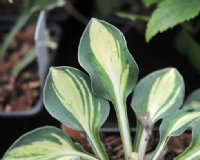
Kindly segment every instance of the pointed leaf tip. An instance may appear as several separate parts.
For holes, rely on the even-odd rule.
[[[92,81],[92,86],[94,91],[97,95],[110,100],[115,101],[117,93],[121,97],[127,97],[133,89],[137,80],[138,74],[138,68],[136,63],[129,52],[126,43],[125,39],[120,31],[116,28],[110,24],[101,20],[95,19],[97,18],[92,18],[85,31],[84,32],[79,45],[79,62],[82,67],[90,74]]]
[[[71,128],[78,130],[91,131],[96,132],[105,121],[107,119],[109,112],[109,106],[108,102],[97,97],[93,94],[90,85],[90,81],[87,75],[77,69],[70,67],[51,67],[50,71],[47,77],[46,82],[44,89],[44,103],[46,108],[50,114],[61,122]]]
[[[167,68],[152,73],[148,75],[141,80],[139,82],[136,87],[132,100],[131,105],[136,114],[137,117],[140,118],[147,116],[149,116],[145,118],[149,120],[147,125],[151,125],[149,126],[152,127],[154,123],[158,121],[160,119],[165,117],[177,109],[182,105],[184,96],[184,82],[182,77],[178,71],[174,68]]]

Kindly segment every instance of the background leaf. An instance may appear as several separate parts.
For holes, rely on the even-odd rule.
[[[63,0],[41,0],[43,1],[39,0],[33,0],[29,2],[27,3],[29,3],[28,6],[33,9],[35,10],[46,9],[51,9],[56,7],[60,7],[64,5],[65,3],[65,1]]]
[[[184,30],[181,30],[178,34],[176,38],[175,44],[178,51],[183,55],[188,57],[189,59],[189,60],[198,72],[200,73],[200,44],[198,44],[188,32]]]
[[[161,151],[164,147],[168,140],[170,136],[178,136],[184,132],[191,124],[193,122],[198,119],[199,119],[200,115],[200,111],[188,110],[180,110],[175,113],[169,116],[164,119],[163,120],[160,126],[160,139],[157,147],[154,153],[152,160],[156,160],[158,157]]]
[[[69,67],[54,67],[51,68],[46,80],[46,83],[44,89],[44,103],[46,108],[51,115],[57,119],[62,123],[69,127],[77,130],[81,130],[85,132],[92,145],[94,150],[100,155],[104,151],[99,140],[99,132],[100,126],[104,123],[108,116],[109,112],[109,106],[108,102],[99,98],[93,94],[90,85],[90,81],[88,77],[82,72],[76,69]]]
[[[153,4],[156,4],[164,0],[144,0],[142,1],[146,4],[145,5],[149,6]]]
[[[160,119],[165,117],[172,113],[182,105],[184,96],[184,82],[182,77],[176,69],[172,68],[167,68],[165,69],[159,70],[152,73],[148,75],[141,80],[140,80],[135,89],[132,100],[131,105],[136,115],[139,119],[145,119],[148,121],[143,122],[151,128],[153,124]]]
[[[200,109],[200,89],[197,89],[189,95],[184,104],[184,108],[187,107],[191,108],[192,109]]]
[[[171,28],[180,23],[190,19],[193,18],[199,14],[200,10],[200,0],[165,0],[161,2],[153,13],[147,26],[146,35],[146,40],[147,42],[154,36],[159,32],[161,32],[165,31],[170,28]]]
[[[37,159],[48,160],[52,159],[57,160],[80,160],[80,157],[90,160],[97,160],[97,158],[91,156],[85,153],[84,152],[79,146],[74,144],[72,140],[60,130],[54,127],[43,127],[34,130],[24,135],[17,140],[9,149],[5,154],[3,158],[3,160],[35,160]]]
[[[96,5],[99,12],[104,16],[111,14],[111,13],[120,8],[120,7],[124,2],[126,0],[96,0]]]

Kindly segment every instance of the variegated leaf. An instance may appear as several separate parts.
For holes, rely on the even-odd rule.
[[[170,136],[178,136],[184,132],[191,124],[191,123],[200,118],[200,111],[188,110],[180,110],[175,113],[169,116],[164,119],[163,120],[160,126],[160,139],[157,147],[153,155],[152,160],[157,160],[158,157],[168,140]]]
[[[69,67],[54,67],[51,68],[46,80],[46,83],[44,89],[44,103],[46,108],[50,114],[61,122],[69,127],[77,130],[81,130],[87,133],[87,135],[95,150],[95,152],[101,154],[102,148],[98,148],[102,144],[96,144],[99,140],[99,133],[100,126],[104,123],[108,116],[109,112],[109,106],[108,102],[101,99],[95,96],[92,92],[90,86],[90,81],[88,77],[82,72],[76,69]]]
[[[199,160],[200,154],[200,123],[195,123],[197,124],[193,127],[192,136],[192,142],[188,149],[176,158],[174,159],[177,160]]]
[[[82,36],[79,47],[79,62],[82,67],[89,73],[92,80],[92,87],[95,94],[101,97],[111,100],[114,104],[119,125],[120,131],[122,137],[122,142],[125,149],[125,157],[130,156],[132,149],[131,139],[129,131],[129,126],[127,118],[126,103],[126,98],[132,91],[135,86],[137,80],[138,74],[138,68],[136,63],[129,52],[127,48],[126,42],[121,32],[116,28],[110,24],[98,19],[93,18],[89,23],[87,27]]]
[[[128,95],[133,89],[137,80],[138,74],[138,68],[136,63],[130,54],[127,48],[126,42],[121,32],[116,28],[110,24],[103,21],[99,20],[93,18],[89,23],[87,27],[82,36],[79,47],[79,62],[84,69],[89,73],[92,78],[92,86],[96,94],[107,99],[114,101],[117,99],[122,99]]]
[[[176,110],[182,105],[184,96],[184,82],[182,77],[176,69],[172,68],[167,68],[152,73],[145,77],[138,83],[134,92],[134,93],[131,105],[136,114],[136,115],[143,125],[146,126],[152,127],[154,123],[163,118],[174,112]]]
[[[24,135],[17,140],[9,149],[5,154],[3,157],[3,160],[51,160],[49,159],[58,160],[80,160],[80,157],[84,159],[91,160],[98,160],[98,159],[86,153],[85,154],[83,150],[79,145],[74,144],[72,140],[60,130],[54,127],[43,127],[34,130]]]
[[[199,109],[200,109],[200,89],[195,90],[190,96],[189,94],[189,96],[186,100],[184,104],[184,108]]]

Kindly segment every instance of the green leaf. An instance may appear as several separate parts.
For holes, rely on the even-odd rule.
[[[192,142],[185,152],[184,152],[176,158],[174,159],[177,160],[199,160],[200,154],[200,127],[199,123],[195,123],[197,124],[193,127],[192,134]]]
[[[149,17],[143,15],[135,14],[128,13],[124,12],[118,12],[115,14],[121,18],[127,19],[133,21],[138,20],[146,22],[149,20]]]
[[[164,0],[143,0],[143,2],[144,2],[146,6],[148,6],[159,3],[160,2]]]
[[[100,13],[101,14],[105,16],[109,15],[110,14],[114,11],[118,9],[119,9],[119,8],[124,2],[124,0],[96,0],[96,4],[97,8]]]
[[[48,9],[52,9],[56,7],[60,7],[64,5],[65,3],[65,1],[63,0],[41,0],[43,1],[39,0],[33,0],[29,2],[29,7],[34,10]]]
[[[181,53],[183,55],[188,57],[189,59],[189,60],[198,72],[200,73],[200,44],[198,44],[188,32],[184,30],[181,30],[177,36],[175,41],[176,47],[180,54]]]
[[[146,35],[146,41],[149,42],[151,38],[157,34],[159,32],[163,32],[170,28],[171,28],[178,24],[191,19],[198,15],[200,11],[200,0],[165,0],[161,2],[160,2],[158,6],[154,12],[153,13],[147,26]]]
[[[184,108],[188,108],[188,107],[192,109],[200,109],[200,89],[197,89],[189,95],[184,104]]]
[[[99,96],[111,100],[114,104],[115,108],[121,135],[123,137],[122,142],[125,149],[125,157],[130,156],[132,148],[131,141],[130,133],[128,123],[126,107],[126,98],[132,91],[135,86],[137,80],[138,74],[138,68],[136,63],[129,52],[127,48],[126,42],[121,32],[116,28],[110,24],[100,20],[93,18],[89,23],[87,27],[82,36],[79,47],[79,62],[82,67],[89,73],[92,80],[92,85],[93,91]]]
[[[60,130],[54,127],[43,127],[34,130],[24,135],[17,140],[8,150],[3,157],[3,160],[51,160],[49,159],[56,160],[80,160],[80,156],[81,157],[88,160],[98,160],[98,159],[86,153],[85,154],[83,150],[79,145],[74,144],[72,140]]]
[[[160,126],[160,139],[157,147],[153,155],[152,160],[156,160],[167,142],[170,136],[178,136],[184,132],[191,124],[193,122],[199,118],[200,116],[200,111],[188,110],[180,110],[175,113],[169,116],[164,119],[163,120]]]
[[[96,152],[104,152],[101,145],[99,141],[99,132],[100,126],[104,123],[108,116],[109,112],[109,106],[108,102],[101,99],[93,95],[92,91],[90,87],[90,81],[88,77],[82,72],[76,69],[69,67],[52,67],[47,77],[46,82],[44,89],[44,103],[46,108],[50,114],[64,124],[71,128],[84,131],[86,133]]]
[[[10,4],[11,3],[12,5],[13,1],[14,0],[8,0]]]
[[[156,71],[148,75],[141,80],[139,82],[136,87],[132,100],[131,105],[138,119],[142,124],[148,128],[150,128],[154,126],[152,125],[158,121],[158,120],[163,118],[169,115],[179,108],[182,105],[184,96],[184,82],[182,77],[176,69],[172,68],[167,68],[157,71]]]

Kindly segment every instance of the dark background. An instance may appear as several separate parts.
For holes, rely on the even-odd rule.
[[[157,36],[153,38],[151,42],[147,44],[144,38],[144,34],[139,32],[133,28],[128,31],[125,35],[130,53],[132,54],[138,65],[140,70],[139,79],[152,72],[159,69],[172,66],[177,68],[183,76],[185,81],[186,89],[186,96],[195,89],[199,87],[199,75],[189,62],[187,58],[182,56],[178,54],[174,46],[174,38],[178,31],[180,27],[175,27],[175,28]],[[24,133],[40,126],[49,125],[54,125],[59,127],[60,123],[54,119],[43,109],[40,113],[34,116],[27,118],[4,118],[0,117],[0,158],[6,150],[20,135]],[[77,55],[79,41],[85,26],[71,17],[69,17],[64,20],[56,23],[62,28],[62,34],[59,45],[54,65],[58,66],[63,65],[72,66],[81,69],[80,65],[78,64]],[[83,1],[75,1],[74,5],[80,12],[88,17],[92,16],[93,12],[91,9],[93,5],[92,0],[87,0]],[[128,99],[128,110],[131,127],[135,127],[135,119],[133,111],[130,108],[130,96]],[[112,127],[116,125],[116,121],[113,108],[112,110],[111,108],[110,117],[107,122],[106,126],[112,126]],[[111,22],[115,25],[121,29],[123,27],[123,23]]]

